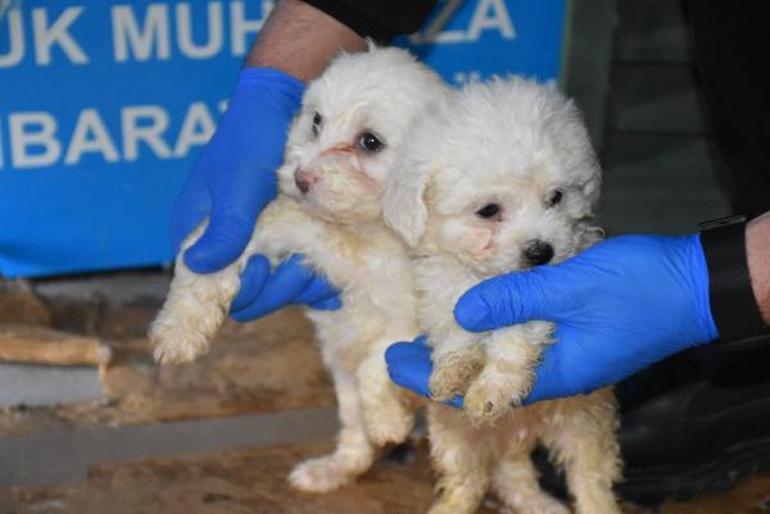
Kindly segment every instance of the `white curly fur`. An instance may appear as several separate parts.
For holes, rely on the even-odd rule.
[[[394,341],[413,339],[416,334],[416,306],[407,251],[401,239],[385,226],[382,219],[382,195],[385,178],[394,165],[410,124],[427,104],[445,94],[445,84],[404,50],[370,48],[368,53],[337,56],[320,78],[308,85],[301,110],[290,129],[284,164],[278,171],[280,194],[259,217],[252,240],[239,260],[216,274],[198,275],[186,268],[180,254],[167,300],[149,332],[158,362],[184,363],[207,351],[210,340],[222,323],[240,285],[239,276],[251,254],[267,255],[274,264],[292,253],[304,253],[305,261],[342,290],[342,308],[336,311],[307,311],[314,324],[323,359],[334,380],[341,426],[336,450],[332,454],[300,464],[290,475],[290,482],[299,489],[316,492],[332,490],[367,470],[374,461],[377,445],[404,440],[412,428],[415,405],[388,379],[383,350]],[[381,150],[371,153],[360,146],[362,134],[371,132],[385,144]],[[303,179],[310,187],[303,195],[296,182]],[[183,246],[189,247],[202,231],[202,226]]]
[[[568,509],[539,489],[529,454],[539,440],[550,450],[553,459],[564,468],[578,514],[617,514],[619,510],[611,486],[620,477],[619,452],[614,433],[617,423],[614,396],[609,388],[593,394],[519,407],[533,385],[533,371],[545,346],[552,342],[553,324],[537,321],[477,335],[458,327],[452,315],[454,304],[463,292],[485,278],[531,266],[522,253],[532,240],[548,242],[554,249],[553,263],[564,259],[601,238],[601,230],[592,223],[592,207],[599,194],[600,170],[577,109],[557,91],[522,78],[513,78],[471,85],[434,105],[412,131],[402,159],[388,179],[384,203],[384,218],[412,248],[418,303],[418,321],[433,347],[434,371],[429,384],[433,395],[440,399],[465,394],[464,412],[434,402],[428,409],[432,459],[440,474],[440,495],[430,513],[462,514],[474,512],[489,488],[518,513],[566,513]],[[482,217],[478,212],[493,203],[498,209],[490,218]],[[562,191],[562,199],[553,206],[554,191]]]

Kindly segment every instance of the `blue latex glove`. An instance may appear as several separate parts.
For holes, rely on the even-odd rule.
[[[657,361],[687,348],[718,339],[718,333],[710,311],[708,273],[699,235],[675,237],[636,235],[609,239],[560,264],[495,277],[472,288],[461,297],[455,308],[455,318],[465,329],[481,332],[532,320],[548,320],[557,323],[556,343],[547,348],[536,374],[535,387],[525,403],[588,392],[617,382]],[[411,343],[398,343],[386,352],[391,377],[398,383],[425,395],[431,370],[429,348]]]
[[[177,251],[185,237],[208,216],[209,224],[200,239],[185,252],[184,261],[190,269],[199,273],[215,272],[233,262],[244,250],[252,234],[256,219],[266,204],[277,196],[277,181],[275,171],[281,163],[288,127],[301,102],[304,86],[302,82],[278,70],[265,68],[248,68],[243,70],[215,133],[198,158],[173,208],[171,224],[172,240]],[[239,319],[244,320],[266,314],[289,302],[314,304],[321,308],[334,308],[340,306],[334,288],[321,278],[316,278],[300,265],[300,259],[290,259],[272,276],[264,258],[253,258],[242,275],[242,287],[235,304]]]
[[[288,304],[305,304],[317,309],[328,310],[338,309],[341,305],[338,291],[322,277],[316,275],[308,268],[302,265],[302,255],[295,255],[280,264],[272,275],[269,260],[260,254],[251,257],[247,266],[241,276],[241,288],[230,308],[231,317],[237,321],[244,322],[266,315]]]
[[[431,348],[427,344],[427,336],[420,336],[412,342],[401,342],[391,345],[386,351],[385,356],[389,374],[392,381],[423,396],[430,398],[429,379],[432,372]],[[458,395],[443,403],[459,408],[463,407],[463,397]]]

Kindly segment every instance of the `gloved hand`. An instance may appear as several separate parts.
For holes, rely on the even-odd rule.
[[[387,348],[385,356],[389,374],[391,380],[402,387],[409,389],[423,396],[430,398],[429,380],[432,373],[431,347],[427,345],[427,336],[421,335],[412,342],[398,342]],[[443,403],[459,408],[463,407],[463,397],[458,395]]]
[[[268,202],[275,198],[277,191],[276,170],[281,162],[289,124],[300,105],[304,87],[302,82],[278,70],[265,68],[248,68],[243,70],[215,133],[198,158],[172,210],[171,228],[172,240],[177,251],[184,239],[208,216],[209,224],[200,239],[185,252],[185,264],[196,273],[210,273],[220,270],[238,258],[245,248],[252,234],[257,217]],[[337,292],[324,280],[317,279],[299,264],[300,259],[290,259],[272,277],[266,259],[252,258],[242,277],[242,287],[235,303],[240,320],[263,315],[288,303],[314,303],[323,308],[339,307],[339,299],[333,300]],[[285,290],[279,286],[291,286]]]
[[[301,304],[323,310],[334,310],[341,307],[338,290],[322,277],[314,274],[311,269],[302,265],[302,255],[294,255],[280,264],[272,274],[269,260],[260,254],[251,257],[241,277],[241,289],[231,305],[230,312],[232,318],[241,323],[264,316],[288,304]]]
[[[709,342],[719,337],[710,309],[708,273],[699,235],[674,237],[634,235],[609,239],[562,263],[504,275],[487,280],[467,291],[455,306],[455,318],[465,329],[481,332],[532,320],[547,320],[557,323],[556,343],[548,347],[536,372],[535,386],[525,403],[588,392],[617,382],[655,362],[689,347]],[[429,348],[411,343],[400,343],[388,349],[386,356],[391,376],[396,382],[424,394],[431,371]]]

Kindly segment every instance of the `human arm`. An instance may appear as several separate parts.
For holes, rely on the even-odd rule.
[[[763,320],[766,324],[770,325],[770,211],[748,222],[746,229],[746,242],[747,260],[753,293]]]
[[[366,41],[351,28],[314,6],[300,0],[281,0],[277,4],[262,28],[258,39],[251,49],[245,63],[246,67],[264,67],[278,69],[304,82],[308,82],[321,74],[329,62],[339,51],[354,52],[366,49]]]
[[[351,52],[365,49],[365,40],[343,24],[314,7],[297,0],[283,0],[278,3],[265,24],[258,40],[251,50],[229,103],[211,140],[200,154],[172,210],[172,237],[176,250],[194,228],[208,217],[209,223],[202,236],[184,255],[185,264],[196,273],[208,273],[220,270],[235,260],[243,251],[250,238],[259,213],[277,194],[275,171],[281,161],[288,125],[300,105],[305,82],[317,76],[340,49]],[[235,318],[245,320],[263,315],[287,303],[305,303],[324,308],[333,308],[339,304],[335,289],[321,278],[315,277],[300,265],[301,259],[290,258],[273,273],[265,258],[256,257],[249,262],[242,277],[243,286],[233,304]]]
[[[470,290],[458,301],[455,311],[456,320],[469,331],[484,331],[536,319],[552,320],[557,324],[556,342],[547,349],[537,370],[534,390],[524,403],[587,392],[614,383],[655,362],[687,348],[717,340],[720,332],[731,333],[745,327],[723,326],[717,328],[711,307],[722,302],[710,288],[710,273],[700,234],[677,237],[655,236],[626,236],[609,239],[562,263],[498,277],[483,282]],[[766,324],[770,291],[770,221],[766,215],[749,223],[745,229],[745,251],[744,266],[748,266],[755,304]],[[390,348],[387,356],[393,378],[398,382],[413,385],[419,390],[427,380],[422,374],[429,372],[430,352],[419,346],[402,344]],[[759,320],[759,314],[746,310],[743,314],[747,326],[756,327],[760,323],[750,323],[752,313]]]

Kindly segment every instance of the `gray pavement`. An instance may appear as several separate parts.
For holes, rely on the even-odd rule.
[[[337,430],[336,408],[331,408],[305,409],[274,413],[166,423],[151,425],[113,428],[105,427],[71,430],[59,430],[27,436],[0,438],[0,487],[14,486],[37,486],[85,481],[89,466],[102,462],[162,458],[221,451],[246,447],[263,446],[332,438]]]

